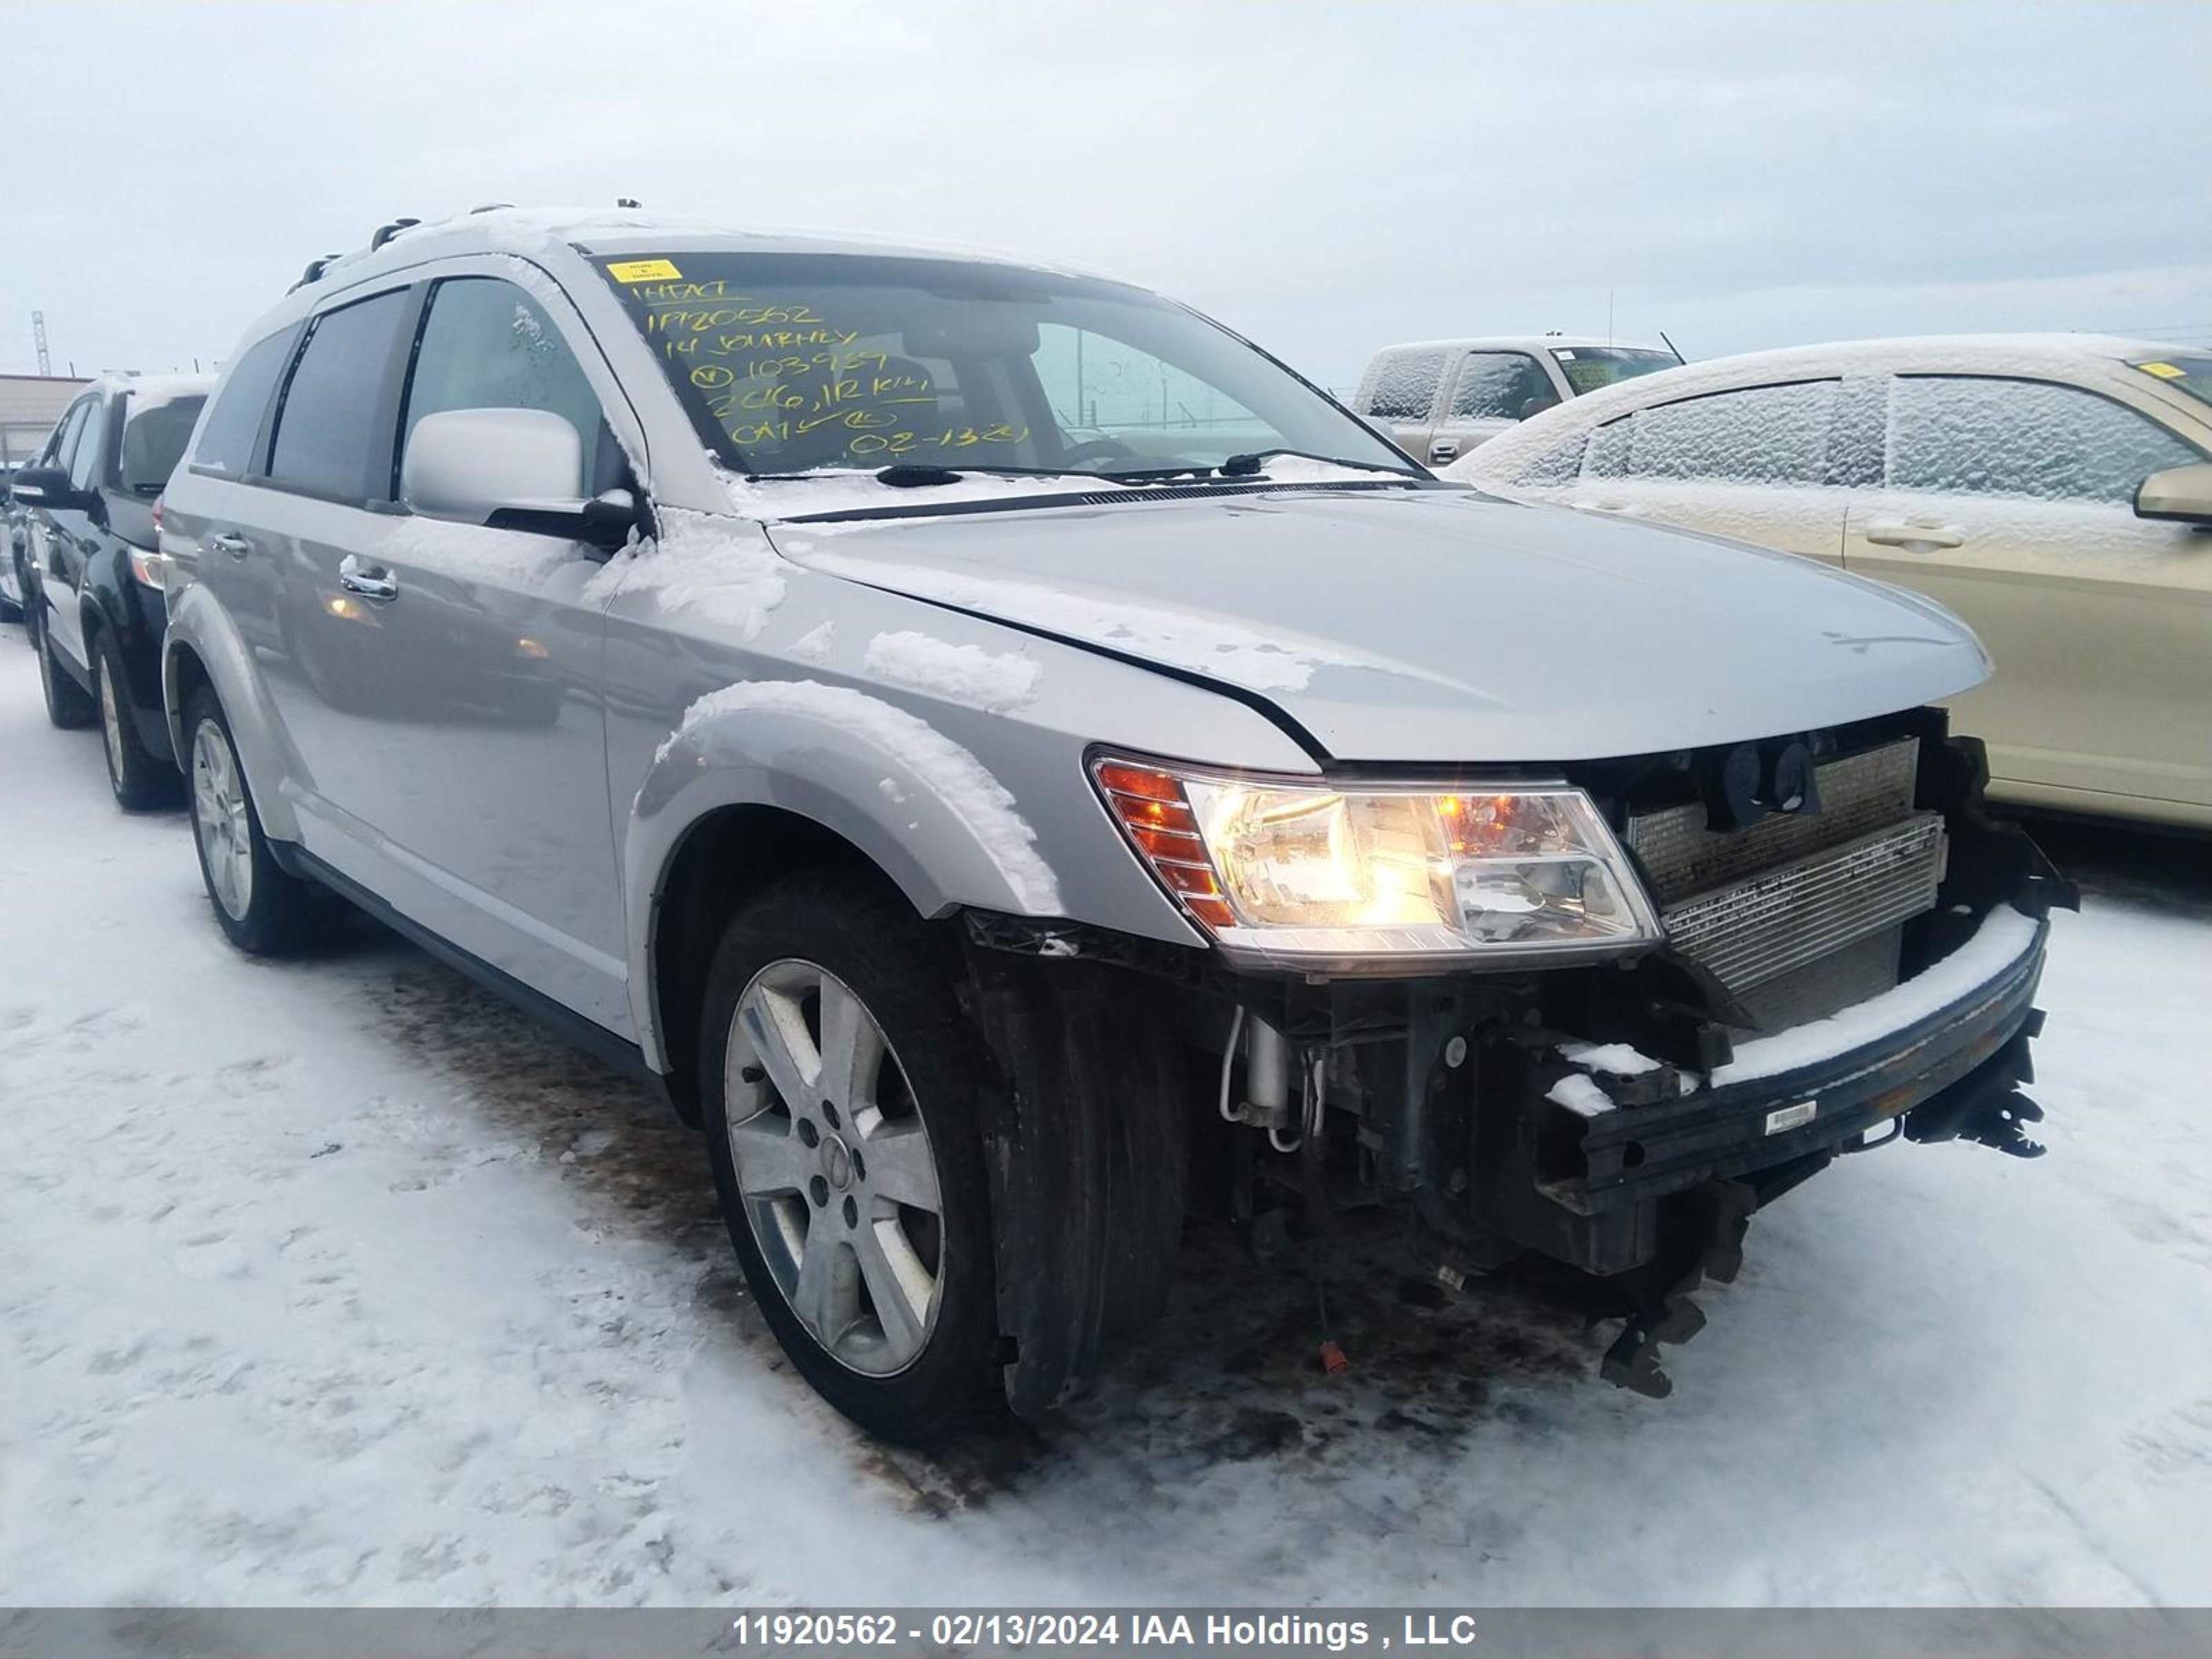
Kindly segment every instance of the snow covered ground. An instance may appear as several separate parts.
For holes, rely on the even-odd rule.
[[[515,1604],[1094,1599],[1582,1603],[2204,1603],[2212,1585],[2212,1222],[2204,1079],[2212,1069],[2212,858],[2200,847],[2130,841],[2094,859],[2087,914],[2062,921],[2043,1000],[2053,1017],[2039,1053],[2051,1156],[2031,1164],[1953,1145],[1851,1159],[1755,1222],[1743,1279],[1704,1297],[1711,1328],[1669,1357],[1676,1396],[1652,1403],[1594,1379],[1607,1331],[1494,1285],[1442,1309],[1407,1292],[1381,1241],[1353,1239],[1334,1267],[1347,1376],[1318,1376],[1310,1291],[1196,1229],[1174,1316],[1103,1391],[1052,1425],[938,1459],[884,1452],[860,1440],[783,1366],[735,1271],[696,1143],[651,1103],[406,945],[368,928],[316,961],[272,967],[240,959],[209,920],[181,819],[121,817],[108,802],[96,736],[49,729],[18,631],[0,632],[0,834],[10,853],[0,927],[0,1601]]]

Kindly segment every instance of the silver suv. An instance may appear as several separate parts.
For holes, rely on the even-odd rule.
[[[1506,505],[1434,478],[1279,362],[1183,307],[1121,283],[975,257],[738,233],[647,217],[495,212],[385,230],[364,253],[319,263],[242,343],[167,494],[167,705],[215,917],[250,952],[297,946],[342,895],[661,1089],[705,1136],[733,1243],[767,1317],[801,1371],[841,1410],[887,1437],[937,1435],[1002,1399],[1029,1413],[1060,1401],[1163,1304],[1184,1213],[1390,1202],[1447,1277],[1542,1255],[1590,1276],[1626,1322],[1607,1373],[1662,1393],[1655,1346],[1695,1328],[1699,1274],[1731,1271],[1747,1213],[1836,1158],[1882,1139],[1972,1139],[2018,1152],[2048,908],[2069,895],[2028,842],[1982,816],[1978,760],[1926,708],[1987,672],[1972,636],[1936,605],[1799,561],[1698,537]]]

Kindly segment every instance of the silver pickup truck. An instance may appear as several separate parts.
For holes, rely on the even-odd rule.
[[[166,495],[167,708],[215,921],[247,951],[297,947],[342,897],[382,918],[662,1091],[704,1135],[733,1242],[765,1315],[802,1373],[841,1410],[887,1437],[932,1437],[997,1405],[1048,1409],[1162,1306],[1199,1167],[1229,1171],[1212,1202],[1400,1205],[1436,1259],[1472,1272],[1534,1254],[1590,1276],[1626,1322],[1607,1371],[1657,1393],[1656,1345],[1693,1329],[1698,1277],[1732,1270],[1747,1216],[1845,1152],[1885,1139],[1972,1139],[2021,1153],[2047,911],[2070,896],[2027,840],[1983,816],[1979,759],[1927,707],[1987,673],[1975,640],[1939,606],[1801,561],[1693,536],[1507,505],[1435,479],[1279,362],[1182,306],[1101,277],[918,249],[748,234],[640,215],[496,212],[384,229],[368,251],[316,264],[242,342]]]

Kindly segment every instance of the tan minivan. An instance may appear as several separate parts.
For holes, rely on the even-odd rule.
[[[2097,336],[1983,336],[1885,340],[1793,349],[1703,362],[1596,392],[1519,425],[1462,459],[1448,473],[1499,495],[1642,518],[1770,545],[1916,590],[1940,601],[1974,628],[1996,662],[1993,678],[1954,701],[1955,728],[1987,740],[1996,799],[2212,829],[2212,352]]]

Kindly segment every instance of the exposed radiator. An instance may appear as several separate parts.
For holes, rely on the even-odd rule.
[[[1887,988],[1895,977],[1894,928],[1932,907],[1944,872],[1945,836],[1941,814],[1913,809],[1918,742],[1909,739],[1823,763],[1818,769],[1819,813],[1771,816],[1734,834],[1709,830],[1702,805],[1678,805],[1631,817],[1626,836],[1658,896],[1673,947],[1713,973],[1734,994],[1775,984],[1770,1000],[1790,1006],[1791,1019],[1813,1016]],[[1777,982],[1794,975],[1786,995]],[[1873,942],[1881,934],[1892,935],[1886,947]]]

